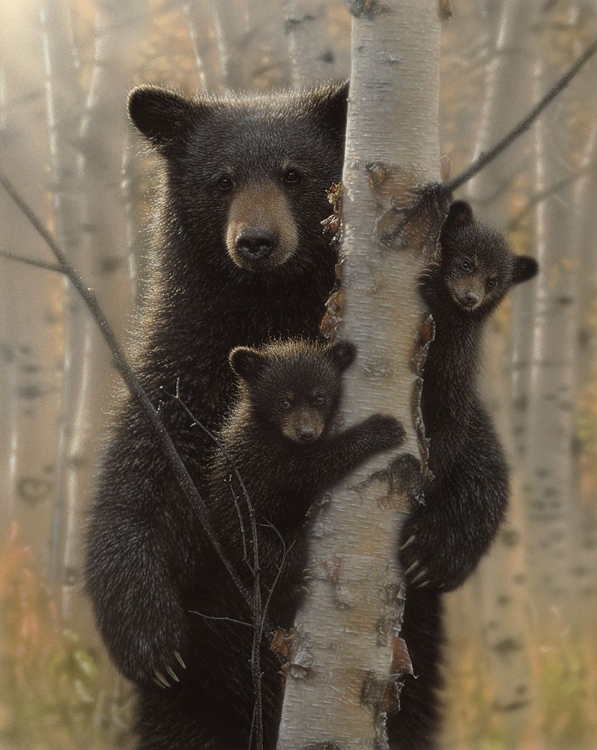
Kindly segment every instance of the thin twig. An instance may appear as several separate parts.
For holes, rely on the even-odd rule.
[[[0,250],[0,256],[1,256],[9,260],[17,261],[25,264],[63,274],[63,269],[59,266],[51,263],[21,255],[8,251]]]
[[[230,623],[242,625],[252,629],[254,627],[253,624],[249,623],[233,618],[226,616],[218,616],[208,615],[195,610],[188,610],[190,614],[194,614],[208,620],[229,622]]]
[[[597,50],[597,40],[595,40],[561,78],[533,108],[523,120],[492,148],[477,159],[459,176],[444,185],[445,190],[451,193],[469,180],[527,130],[539,115],[568,84]]]
[[[295,545],[296,543],[296,538],[289,547],[287,545],[281,533],[271,522],[268,521],[261,526],[273,529],[277,535],[281,542],[283,550],[282,556],[276,575],[268,593],[268,596],[263,609],[263,615],[261,623],[261,631],[263,632],[268,611],[274,591],[278,583],[279,579],[287,560],[288,555]]]
[[[587,173],[596,170],[597,164],[593,163],[576,171],[575,173],[555,183],[545,190],[535,193],[528,201],[525,207],[520,210],[512,219],[508,224],[507,229],[508,232],[512,231],[518,227],[526,215],[530,213],[532,209],[550,197],[555,195],[568,186],[573,184]]]
[[[241,539],[243,550],[243,558],[252,575],[254,575],[253,567],[248,558],[248,552],[246,540],[246,532],[239,503],[234,488],[232,481],[230,481],[229,486],[237,514],[241,533]]]

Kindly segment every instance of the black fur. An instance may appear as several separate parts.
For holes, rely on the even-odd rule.
[[[132,92],[128,106],[137,125],[164,155],[163,189],[155,225],[154,274],[137,335],[139,377],[156,405],[165,399],[160,387],[174,391],[179,380],[182,400],[205,426],[218,429],[236,391],[228,360],[229,350],[238,345],[256,346],[270,339],[296,335],[316,339],[326,300],[333,284],[336,254],[323,238],[320,223],[330,212],[325,190],[341,176],[346,91],[340,87],[321,87],[308,94],[187,101],[174,94],[147,86]],[[193,514],[176,485],[148,422],[131,397],[120,412],[103,464],[88,539],[87,582],[106,643],[123,672],[136,682],[145,682],[168,657],[179,636],[169,585],[185,561],[178,559],[176,540],[193,527]],[[299,238],[297,248],[282,266],[271,268],[255,260],[252,269],[242,268],[231,258],[227,245],[228,215],[240,189],[260,182],[274,185],[290,207]],[[166,403],[162,416],[195,481],[201,486],[203,460],[211,445],[176,406]],[[284,171],[290,163],[303,173],[299,186],[284,181]],[[129,602],[143,601],[145,611],[128,620]],[[232,173],[234,189],[219,189],[218,180]],[[159,638],[149,637],[156,629],[164,634]]]
[[[256,519],[262,595],[271,624],[288,629],[292,626],[301,593],[306,556],[306,515],[314,500],[373,453],[401,445],[405,434],[395,418],[376,415],[332,437],[328,432],[339,405],[341,372],[354,360],[354,347],[346,342],[326,346],[297,341],[271,344],[260,351],[237,347],[229,360],[241,379],[240,398],[219,436],[225,452],[215,446],[206,462],[206,484],[211,516],[227,555],[249,588],[253,586],[254,551],[246,496],[250,500]],[[208,619],[214,617],[249,618],[246,608],[226,578],[221,564],[199,537],[185,556],[198,559],[186,582],[190,610],[188,617],[189,637],[185,658],[187,667],[182,684],[173,686],[167,695],[144,688],[140,726],[143,748],[219,748],[247,750],[254,702],[250,666],[253,631],[241,624]],[[262,685],[265,707],[265,748],[274,748],[282,697],[280,664],[264,643],[261,655]]]
[[[455,589],[465,581],[493,540],[505,512],[508,496],[508,469],[499,440],[478,392],[478,373],[482,329],[489,316],[513,286],[535,276],[538,267],[535,259],[513,255],[503,235],[474,220],[470,206],[461,200],[452,204],[440,237],[441,261],[424,274],[423,295],[436,322],[436,336],[425,365],[422,409],[427,435],[430,439],[430,468],[434,475],[425,488],[425,504],[417,507],[404,526],[400,559],[410,585],[407,594],[403,635],[409,647],[417,680],[408,680],[403,692],[405,736],[391,747],[415,750],[432,747],[438,721],[437,692],[440,682],[437,666],[443,636],[441,618],[441,592]],[[424,622],[425,632],[418,630]]]
[[[129,100],[130,118],[163,159],[162,189],[153,226],[154,258],[144,316],[138,328],[138,375],[156,406],[163,399],[162,417],[195,483],[205,495],[205,466],[212,447],[177,404],[168,401],[160,387],[174,391],[179,380],[181,398],[198,419],[212,429],[219,429],[235,394],[235,381],[227,360],[230,349],[298,335],[316,341],[325,303],[333,284],[337,252],[323,238],[320,223],[330,212],[325,190],[341,178],[346,114],[346,85],[323,86],[309,92],[187,100],[175,93],[145,86],[135,90]],[[144,748],[211,745],[199,719],[188,722],[195,705],[196,674],[181,668],[176,654],[200,654],[207,670],[225,651],[227,672],[214,687],[215,696],[231,681],[247,706],[252,685],[233,668],[234,656],[246,658],[235,639],[222,642],[217,625],[201,624],[206,640],[196,643],[189,629],[188,609],[204,609],[194,594],[194,580],[208,588],[204,603],[219,604],[221,613],[246,612],[226,574],[203,580],[213,561],[197,517],[180,491],[146,418],[130,397],[122,406],[103,461],[87,539],[86,581],[102,636],[120,671],[139,686],[141,726],[151,726],[153,735],[144,730]],[[456,544],[431,512],[421,509],[415,516],[420,540],[409,553],[427,562],[431,547],[440,559],[451,560]],[[407,604],[405,632],[411,631],[411,650],[436,649],[426,633],[425,610]],[[464,577],[477,561],[482,544],[480,531],[469,552],[467,536],[457,561],[466,573],[450,569],[451,580]],[[407,707],[421,681],[406,686],[397,731],[414,720]],[[168,667],[183,680],[175,692],[155,685],[156,672],[171,683]],[[484,536],[491,538],[499,511],[491,511],[490,518],[470,521],[489,527]],[[205,713],[224,710],[216,700],[206,697]],[[426,415],[433,409],[431,387],[426,387]],[[263,654],[264,669],[273,668],[273,655]],[[266,707],[276,705],[277,698],[266,695]],[[435,669],[435,657],[429,659],[429,670]],[[432,489],[427,504],[434,507]]]

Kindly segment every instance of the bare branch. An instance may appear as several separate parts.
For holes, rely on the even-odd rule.
[[[570,82],[597,50],[597,40],[595,40],[578,59],[575,63],[531,110],[525,118],[501,140],[487,152],[481,156],[459,176],[445,185],[446,191],[453,192],[482,170],[484,166],[495,158],[523,133],[527,131],[540,114],[558,95]]]
[[[193,508],[211,544],[216,551],[234,583],[251,609],[253,608],[253,599],[251,593],[234,570],[224,554],[222,546],[210,522],[207,506],[194,484],[171,439],[159,415],[139,382],[96,299],[93,289],[87,286],[74,267],[70,264],[65,255],[54,239],[5,174],[0,169],[0,183],[49,247],[59,262],[60,269],[71,281],[89,308],[103,335],[113,355],[115,365],[133,396],[138,402],[154,428],[159,442],[175,475],[181,489]]]

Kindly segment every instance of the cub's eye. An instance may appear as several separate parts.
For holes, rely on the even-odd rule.
[[[232,178],[226,175],[223,175],[218,179],[217,184],[218,188],[223,192],[228,192],[233,189],[234,185]]]
[[[325,402],[326,401],[325,396],[321,395],[320,395],[314,398],[314,404],[317,406],[322,406]]]
[[[301,179],[301,175],[297,170],[293,169],[287,169],[283,175],[283,180],[288,184],[295,184],[299,183]]]
[[[467,273],[469,273],[473,271],[473,265],[470,261],[466,260],[462,260],[460,264],[461,269]]]
[[[497,279],[495,278],[488,278],[486,282],[486,286],[488,289],[492,289],[496,287],[497,285]]]
[[[288,400],[282,400],[280,403],[280,407],[284,410],[288,410],[291,406],[291,402]]]

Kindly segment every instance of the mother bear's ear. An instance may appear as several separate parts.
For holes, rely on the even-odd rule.
[[[189,131],[193,124],[205,111],[207,104],[198,100],[192,100],[172,90],[149,85],[141,85],[130,92],[127,102],[128,113],[132,122],[142,135],[155,147],[162,150],[167,150],[170,145],[174,144]]]

